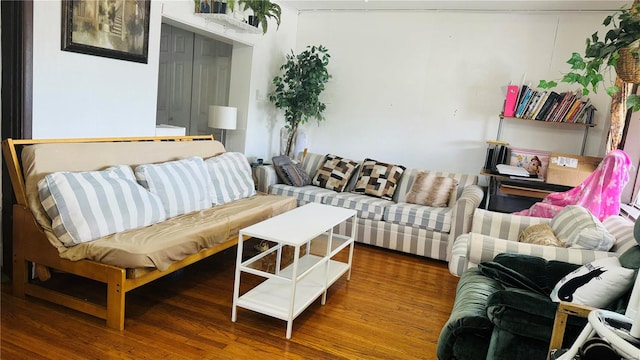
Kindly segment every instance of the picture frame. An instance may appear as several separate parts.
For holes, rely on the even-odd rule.
[[[148,63],[149,20],[151,0],[62,0],[62,39],[61,50],[134,62]]]
[[[530,149],[510,148],[509,151],[509,165],[525,168],[532,176],[545,180],[547,175],[551,152]]]

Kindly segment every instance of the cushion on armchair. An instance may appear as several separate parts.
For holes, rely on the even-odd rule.
[[[574,205],[567,206],[551,220],[550,225],[556,237],[570,247],[607,251],[614,245],[615,239],[607,230],[601,222],[587,209],[581,206]]]

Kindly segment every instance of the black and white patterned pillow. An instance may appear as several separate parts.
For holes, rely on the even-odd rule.
[[[353,192],[372,196],[388,200],[392,199],[400,179],[406,168],[403,166],[389,164],[370,159],[365,159],[362,165],[358,179]]]
[[[358,162],[329,154],[325,157],[325,163],[317,170],[312,182],[314,186],[322,187],[334,191],[343,192],[350,178],[358,166]]]

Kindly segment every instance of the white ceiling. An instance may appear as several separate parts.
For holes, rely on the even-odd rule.
[[[492,11],[572,11],[615,10],[625,5],[629,6],[633,1],[605,0],[501,0],[486,1],[482,0],[470,1],[446,0],[437,1],[433,0],[280,0],[279,3],[301,11],[332,10],[469,10]]]

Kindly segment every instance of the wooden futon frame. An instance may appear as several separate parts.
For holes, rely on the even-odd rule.
[[[173,263],[165,272],[154,269],[134,278],[127,278],[127,269],[88,260],[70,261],[60,257],[57,250],[47,238],[42,228],[37,222],[28,205],[25,181],[21,167],[20,154],[22,147],[33,144],[52,143],[109,142],[170,141],[188,141],[213,140],[213,136],[159,137],[105,138],[38,140],[19,140],[7,139],[2,142],[4,156],[17,201],[13,208],[13,295],[21,297],[28,295],[47,300],[106,320],[107,327],[120,330],[124,329],[125,305],[125,294],[130,291],[237,244],[237,234],[226,241],[212,248],[208,248]],[[30,281],[30,263],[36,264],[37,274],[41,280],[47,280],[50,268],[107,284],[106,306],[99,304],[39,285],[37,281]]]

